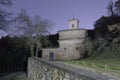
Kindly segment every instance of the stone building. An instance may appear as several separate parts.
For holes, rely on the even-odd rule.
[[[79,20],[74,18],[68,21],[69,25],[69,26],[67,30],[64,30],[58,31],[59,37],[59,41],[58,39],[59,44],[59,48],[52,48],[42,49],[42,58],[52,60],[74,60],[79,59],[84,57],[84,41],[87,36],[87,30],[83,29],[79,29]]]

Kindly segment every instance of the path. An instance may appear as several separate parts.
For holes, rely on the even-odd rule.
[[[7,75],[0,78],[0,80],[27,80],[27,77],[25,73],[23,72],[14,72],[16,73],[12,73]]]

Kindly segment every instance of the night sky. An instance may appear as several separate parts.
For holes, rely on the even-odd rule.
[[[52,34],[55,33],[59,30],[63,30],[68,28],[68,20],[74,17],[80,20],[80,28],[91,29],[95,28],[93,26],[93,25],[95,21],[99,18],[104,15],[104,16],[107,15],[107,6],[110,0],[13,0],[13,4],[14,4],[9,10],[15,14],[19,12],[20,12],[21,9],[26,9],[28,13],[30,13],[31,17],[33,15],[39,15],[43,18],[45,18],[53,22],[54,24],[55,22],[54,28],[50,30],[51,35]],[[117,0],[112,0],[115,1]]]

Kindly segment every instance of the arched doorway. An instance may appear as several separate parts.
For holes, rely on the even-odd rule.
[[[54,54],[55,53],[51,52],[49,54],[49,60],[54,60]]]

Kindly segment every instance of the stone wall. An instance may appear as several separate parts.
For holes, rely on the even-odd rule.
[[[63,30],[58,32],[59,34],[59,41],[58,39],[59,44],[59,48],[54,49],[56,48],[50,49],[51,48],[46,49],[42,49],[42,58],[45,59],[50,59],[50,53],[53,53],[54,59],[55,60],[76,60],[84,57],[84,47],[83,43],[85,39],[87,36],[87,31],[83,29],[75,29],[71,30]]]
[[[28,80],[116,80],[118,79],[113,79],[109,77],[96,72],[86,71],[88,70],[83,69],[70,66],[63,63],[62,62],[50,61],[45,60],[36,58],[29,58],[28,63]]]
[[[87,30],[83,29],[72,29],[70,30],[66,30],[58,31],[59,36],[59,40],[69,39],[73,38],[71,39],[78,38],[85,38],[87,34]]]
[[[55,61],[60,60],[73,60],[80,59],[81,56],[82,58],[82,49],[81,52],[78,50],[74,50],[77,48],[73,46],[75,45],[72,46],[68,48],[67,46],[60,48],[52,49],[48,48],[50,49],[42,49],[42,58],[48,60],[50,60],[50,53],[52,52],[54,55],[53,60],[57,60]],[[72,49],[72,47],[73,47],[73,48]],[[65,50],[65,48],[66,48],[66,49]]]
[[[45,59],[49,60],[50,58],[50,53],[52,52],[54,56],[53,59],[54,60],[76,60],[84,57],[84,49],[83,44],[77,43],[78,42],[74,42],[72,43],[68,44],[70,43],[66,44],[66,43],[60,45],[63,47],[56,48],[52,48],[42,49],[42,58]]]
[[[58,49],[60,48],[45,48],[47,49],[42,49],[42,58],[44,59],[48,59],[49,61],[49,56],[50,52],[52,52],[56,55],[54,55],[54,59],[58,58],[57,57],[58,54],[59,56],[58,52],[59,54],[58,50],[59,51]]]

